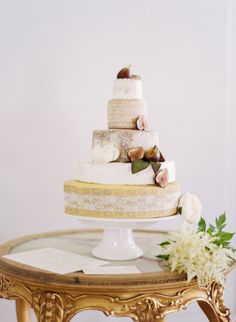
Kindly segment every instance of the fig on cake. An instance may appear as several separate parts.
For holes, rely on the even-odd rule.
[[[143,159],[145,151],[144,151],[143,147],[136,147],[138,148],[133,148],[129,150],[127,154],[130,161],[133,162],[133,161]]]
[[[131,71],[130,69],[131,65],[127,65],[129,66],[123,68],[119,71],[117,75],[117,79],[128,79],[141,80],[141,77],[137,75],[133,75],[132,76]]]
[[[156,161],[160,162],[164,162],[165,160],[165,159],[157,146],[155,144],[155,146],[151,148],[146,151],[144,157],[146,160],[156,162]]]
[[[131,65],[128,66],[123,68],[119,71],[117,75],[117,79],[128,79],[126,78],[130,79],[131,77],[130,67]]]
[[[167,169],[161,169],[163,170],[159,170],[156,175],[154,179],[156,185],[162,188],[165,188],[168,184],[169,180],[169,176],[168,171]]]

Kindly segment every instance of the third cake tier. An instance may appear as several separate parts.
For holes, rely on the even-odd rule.
[[[114,161],[119,162],[130,162],[130,161],[127,155],[127,151],[132,148],[136,147],[141,146],[146,150],[147,150],[154,146],[159,144],[158,139],[158,135],[157,131],[141,131],[137,130],[115,129],[108,130],[97,130],[93,131],[93,140],[92,145],[93,149],[92,153],[93,157],[92,158],[94,162],[97,162],[96,155],[96,151],[98,151],[104,147],[108,145],[113,147],[118,150],[118,158]]]

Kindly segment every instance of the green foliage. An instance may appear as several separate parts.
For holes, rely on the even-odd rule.
[[[161,260],[165,260],[168,261],[170,256],[171,255],[158,255],[155,257]]]
[[[217,228],[222,230],[226,225],[226,214],[225,213],[221,214],[217,219],[216,217],[215,223],[216,221],[216,226]]]
[[[131,171],[132,169],[132,174],[138,173],[139,172],[145,169],[150,166],[150,163],[147,161],[143,160],[139,159],[141,160],[136,160],[132,162]]]
[[[206,230],[206,222],[204,218],[202,216],[198,224],[198,231],[205,232]]]
[[[178,207],[177,210],[176,214],[180,214],[181,216],[182,212],[182,207]]]
[[[148,167],[151,165],[154,173],[157,174],[161,167],[161,162],[155,161],[157,162],[141,159],[136,160],[132,161],[131,170],[132,170],[132,174],[134,174],[146,169]]]
[[[164,241],[158,245],[162,246],[160,247],[163,247],[167,245],[170,245],[170,242],[168,241]]]
[[[211,224],[207,227],[206,221],[202,217],[200,220],[198,224],[198,232],[205,232],[209,234],[210,236],[214,238],[214,239],[213,243],[220,247],[229,248],[230,246],[230,241],[233,237],[235,233],[224,231],[223,230],[226,226],[226,213],[222,213],[219,217],[216,218],[215,223],[216,227]]]
[[[159,170],[160,170],[161,166],[161,162],[156,161],[156,162],[151,161],[151,163],[150,161],[153,170],[156,175]]]

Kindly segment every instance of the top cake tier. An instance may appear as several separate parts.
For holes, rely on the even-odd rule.
[[[108,106],[108,129],[132,129],[134,130],[139,129],[137,123],[137,122],[147,124],[147,109],[145,101],[143,101],[142,82],[140,77],[138,76],[131,75],[129,67],[123,69],[118,73],[117,77],[114,81],[113,87],[112,100],[109,101]]]
[[[130,79],[127,78],[123,79],[115,79],[113,85],[113,92],[112,99],[134,99],[143,100],[142,83],[141,79]]]

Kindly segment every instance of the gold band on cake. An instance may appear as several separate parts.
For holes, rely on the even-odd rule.
[[[100,218],[148,218],[170,216],[177,212],[178,201],[180,196],[180,186],[176,183],[171,183],[165,188],[159,188],[155,185],[139,186],[113,185],[85,183],[73,180],[65,182],[64,186],[65,194],[65,212],[72,215],[97,217]]]
[[[110,218],[129,219],[133,219],[142,218],[140,219],[149,218],[159,218],[172,216],[176,214],[176,208],[171,209],[164,211],[163,211],[157,212],[159,211],[151,212],[145,212],[145,216],[144,217],[143,212],[132,212],[122,213],[118,211],[114,212],[109,212],[103,213],[95,211],[87,210],[83,210],[69,207],[65,207],[65,213],[71,215],[84,217],[105,218]]]

